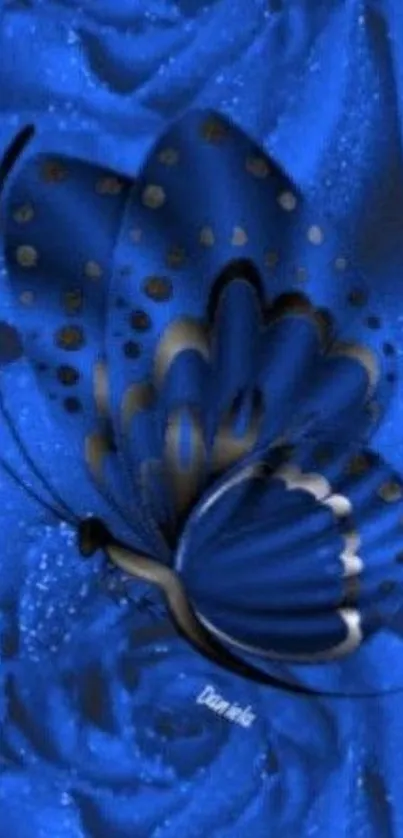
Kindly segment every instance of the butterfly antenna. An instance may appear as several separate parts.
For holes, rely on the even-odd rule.
[[[76,525],[76,519],[71,518],[69,515],[63,515],[53,506],[42,498],[29,486],[23,481],[6,460],[0,457],[0,465],[3,470],[23,491],[27,495],[32,499],[39,504],[40,507],[48,511],[60,521],[65,521],[73,525]]]
[[[25,149],[32,140],[35,134],[35,127],[32,125],[28,125],[23,128],[16,136],[6,150],[0,163],[0,193],[2,192],[7,178]]]
[[[16,444],[21,455],[32,472],[53,500],[56,506],[59,505],[63,512],[58,515],[68,515],[70,519],[77,520],[77,516],[74,512],[66,503],[42,473],[28,451],[22,439],[5,406],[3,395],[0,390],[0,410],[1,414],[4,419],[12,437]],[[53,511],[56,513],[56,509]]]

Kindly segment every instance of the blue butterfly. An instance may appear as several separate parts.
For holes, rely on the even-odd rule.
[[[140,173],[114,172],[63,150],[63,138],[38,138],[22,153],[6,182],[4,202],[6,264],[16,307],[13,321],[3,320],[0,331],[2,382],[0,405],[4,427],[17,447],[36,488],[24,482],[2,453],[1,466],[56,515],[76,527],[83,556],[102,548],[114,565],[163,589],[178,629],[203,652],[235,671],[270,685],[284,683],[266,668],[279,662],[334,665],[357,654],[368,637],[388,625],[400,602],[403,495],[401,478],[381,457],[372,439],[387,413],[397,382],[397,352],[390,326],[371,298],[371,291],[325,218],[317,218],[313,208],[281,171],[240,129],[213,112],[193,112],[171,126],[159,139]],[[59,473],[57,448],[49,445],[45,456],[20,429],[13,401],[13,368],[24,352],[64,450],[74,452],[74,474]],[[295,682],[287,688],[303,692]]]

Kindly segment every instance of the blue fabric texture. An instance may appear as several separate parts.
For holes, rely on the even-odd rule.
[[[35,134],[11,167],[1,200],[0,405],[0,478],[2,541],[0,576],[0,838],[116,838],[242,838],[246,836],[403,836],[403,813],[400,797],[403,678],[403,453],[401,429],[402,215],[401,121],[403,64],[403,15],[397,2],[250,1],[103,2],[5,2],[1,26],[0,142],[3,156],[24,126],[35,125]],[[158,590],[111,567],[101,550],[85,562],[77,547],[77,523],[90,514],[102,519],[120,542],[176,570],[199,617],[230,651],[286,682],[290,679],[318,693],[304,697],[252,683],[205,659],[175,630]],[[220,697],[221,709],[201,699],[208,691]],[[244,711],[223,712],[222,702]]]

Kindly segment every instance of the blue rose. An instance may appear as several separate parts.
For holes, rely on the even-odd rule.
[[[186,649],[161,623],[131,609],[116,577],[105,582],[119,600],[112,604],[101,588],[102,562],[84,568],[76,555],[73,535],[66,527],[55,537],[50,528],[42,545],[39,529],[27,533],[35,547],[15,535],[35,513],[22,505],[16,487],[0,483],[8,533],[2,559],[0,632],[4,659],[0,705],[4,731],[1,741],[0,815],[11,835],[22,838],[134,835],[148,836],[153,817],[160,816],[154,835],[210,836],[213,830],[222,838],[265,837],[269,828],[294,838],[295,834],[347,834],[352,828],[361,834],[392,835],[400,826],[392,811],[400,792],[399,700],[369,711],[357,704],[353,724],[345,704],[330,709],[321,701],[310,705],[255,689],[220,673]],[[379,234],[379,212],[384,215],[386,195],[398,193],[400,172],[384,161],[399,158],[393,101],[392,62],[382,60],[387,48],[392,50],[397,82],[400,64],[398,3],[370,3],[364,16],[361,4],[271,2],[161,3],[40,3],[27,3],[6,2],[1,35],[1,141],[28,120],[57,129],[80,128],[78,146],[85,151],[87,130],[109,164],[133,172],[165,122],[193,105],[211,105],[232,116],[287,164],[289,171],[359,238],[361,216],[365,218],[365,254],[371,272],[382,262],[382,275],[372,284],[385,315],[393,309],[395,296],[384,289],[394,286],[399,271],[390,251],[400,252],[399,225],[385,223]],[[188,704],[201,686],[211,682],[258,710],[253,752],[233,725],[226,728],[208,709]],[[30,416],[23,405],[21,424],[38,454],[51,466],[53,485],[76,461],[60,440],[54,448],[34,408],[29,384]],[[373,644],[364,660],[364,675],[379,685],[398,675],[399,641]],[[394,422],[387,416],[382,428],[389,462],[399,462],[399,415]],[[21,352],[18,335],[6,321],[0,338],[2,359],[13,364]],[[382,576],[387,575],[393,552],[381,526],[375,543]],[[22,397],[22,381],[13,369],[8,381],[16,414]],[[317,269],[318,288],[342,287],[342,282],[326,283],[331,259]],[[96,707],[91,691],[94,683],[107,695],[112,713]],[[142,765],[153,779],[139,790],[125,785],[127,777],[137,779]],[[380,498],[393,504],[397,484],[389,481]],[[385,325],[369,311],[368,318],[381,339]],[[190,744],[195,742],[208,767],[205,775]],[[147,606],[149,592],[137,590],[137,609]],[[360,482],[364,460],[357,457],[352,478]],[[312,271],[291,263],[301,283]],[[87,493],[82,506],[94,510],[94,494]],[[392,32],[391,45],[385,41],[388,17]],[[243,789],[236,807],[230,791]],[[19,461],[17,471],[27,477],[26,463]],[[177,667],[188,675],[176,685]],[[108,629],[114,651],[104,648]],[[202,710],[213,726],[199,723]],[[392,383],[395,373],[386,368],[386,382]],[[343,253],[336,253],[339,266],[347,264]],[[47,678],[46,692],[38,681]],[[268,267],[275,268],[270,250]],[[154,697],[161,695],[162,712]],[[391,352],[389,339],[382,351]],[[117,754],[117,768],[109,767]]]
[[[229,675],[199,656],[177,637],[163,615],[142,609],[143,590],[132,590],[136,605],[125,594],[113,599],[99,583],[97,570],[79,560],[69,528],[41,531],[39,526],[25,562],[25,581],[21,582],[17,603],[20,646],[3,666],[1,696],[2,719],[0,801],[1,822],[6,816],[10,833],[21,838],[39,838],[47,832],[62,838],[101,838],[105,835],[172,838],[180,832],[190,838],[206,838],[212,834],[241,838],[246,828],[259,837],[276,824],[288,835],[293,836],[308,819],[312,796],[324,773],[330,777],[338,762],[337,740],[350,730],[350,714],[337,723],[332,709],[323,702],[310,702],[271,692]],[[256,719],[245,729],[196,701],[208,685],[230,702],[252,709]]]
[[[340,110],[345,80],[339,68],[357,25],[358,9],[334,9],[335,2],[302,3],[252,0],[246,4],[229,0],[177,0],[134,0],[91,2],[68,0],[34,4],[12,0],[5,5],[0,43],[2,57],[0,101],[1,120],[0,137],[6,142],[15,127],[28,122],[79,132],[81,144],[85,133],[97,133],[95,147],[111,165],[132,167],[167,123],[193,107],[212,107],[232,118],[291,167],[296,176],[307,179],[322,159],[317,143],[304,142],[306,113],[315,108],[315,127],[324,136],[330,135],[334,122],[331,108],[318,109],[317,102],[323,102],[330,79],[334,90],[335,109]],[[336,57],[331,49],[335,41],[341,45]],[[323,67],[318,90],[316,68]]]
[[[2,129],[6,137],[16,125],[32,122],[64,130],[80,130],[81,142],[84,133],[97,131],[97,144],[111,163],[132,167],[137,154],[141,157],[145,148],[170,120],[196,104],[222,106],[228,112],[251,99],[245,88],[244,75],[256,77],[265,63],[262,45],[271,38],[272,17],[263,1],[255,0],[245,8],[239,3],[235,9],[231,0],[214,0],[202,5],[195,2],[134,2],[130,0],[117,4],[111,0],[95,4],[65,0],[58,3],[19,6],[12,3],[6,8],[0,41],[2,56],[1,81],[8,98],[3,107],[4,115]],[[10,93],[18,105],[15,113],[9,111]],[[47,58],[38,62],[39,54]],[[262,90],[257,97],[261,104]]]

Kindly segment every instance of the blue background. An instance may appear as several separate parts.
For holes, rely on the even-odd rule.
[[[73,534],[65,524],[55,527],[35,505],[23,504],[20,492],[1,475],[3,545],[0,584],[0,624],[3,661],[0,707],[7,720],[0,747],[0,836],[22,838],[104,838],[170,838],[179,834],[189,838],[262,836],[403,836],[401,781],[403,766],[402,694],[364,700],[303,699],[253,686],[220,671],[187,648],[137,588],[138,610],[97,565],[84,565],[77,556]],[[211,106],[230,116],[275,158],[320,211],[324,208],[358,262],[402,339],[400,305],[403,272],[401,123],[403,100],[403,13],[398,2],[239,2],[120,2],[26,2],[3,3],[0,36],[0,140],[4,149],[19,128],[29,122],[67,132],[71,150],[129,174],[135,173],[161,129],[191,106]],[[212,683],[233,701],[251,705],[258,718],[249,731],[228,724],[194,703],[205,683]],[[382,428],[377,444],[401,470],[403,453],[396,407]],[[31,398],[29,420],[23,409],[28,378],[23,370],[16,384],[15,406],[33,434],[43,434],[42,406]],[[388,668],[402,657],[398,632],[388,653]],[[382,677],[385,662],[376,656],[367,664]],[[5,286],[1,312],[12,318]],[[58,452],[66,466],[70,465],[68,452]]]

